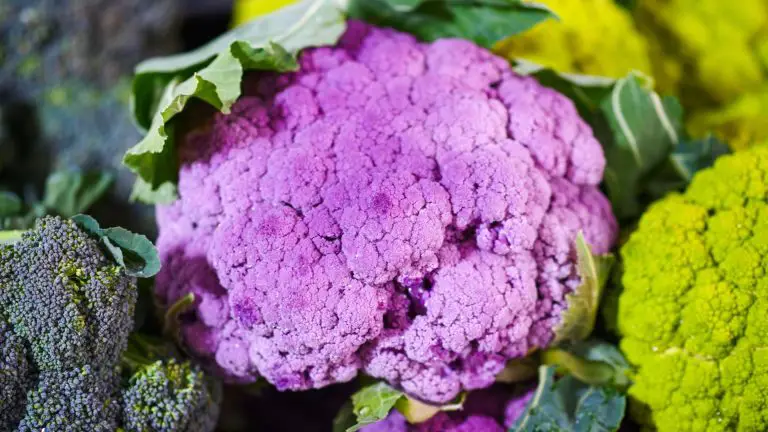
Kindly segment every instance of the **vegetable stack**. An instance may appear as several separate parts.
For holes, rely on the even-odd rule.
[[[750,101],[765,85],[766,5],[748,1],[738,9],[717,1],[639,0],[635,2],[552,0],[314,0],[270,2],[243,0],[236,5],[236,28],[194,51],[139,63],[132,85],[132,111],[145,137],[124,155],[124,165],[137,176],[132,198],[155,206],[158,250],[145,238],[118,228],[102,229],[94,219],[79,214],[110,186],[110,175],[61,174],[50,177],[43,201],[25,206],[16,195],[0,192],[0,236],[0,430],[193,431],[280,430],[283,394],[310,395],[286,409],[292,415],[308,406],[336,414],[306,428],[352,432],[492,432],[657,430],[665,431],[768,431],[765,280],[768,152],[759,123],[764,110]],[[152,336],[142,324],[153,301],[159,315]],[[339,392],[316,406],[306,401]],[[151,298],[139,296],[138,277]],[[228,385],[225,405],[219,380]]]

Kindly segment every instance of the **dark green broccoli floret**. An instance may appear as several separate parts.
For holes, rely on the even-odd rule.
[[[128,432],[207,432],[213,430],[218,416],[218,387],[207,379],[199,368],[189,363],[158,359],[169,355],[167,350],[156,349],[148,343],[139,344],[137,349],[127,349],[129,336],[134,327],[133,317],[137,296],[136,280],[108,254],[104,252],[99,242],[73,222],[56,217],[44,217],[38,220],[34,229],[13,238],[14,243],[0,246],[0,431],[114,431],[119,429]],[[136,373],[126,382],[122,381],[129,370]],[[150,359],[141,356],[151,351]]]
[[[73,222],[54,217],[45,217],[38,221],[35,229],[25,233],[20,241],[0,251],[0,306],[18,335],[27,340],[38,370],[67,370],[89,364],[117,364],[133,325],[132,318],[137,296],[136,281],[103,254],[98,243],[78,228]]]
[[[18,425],[18,431],[76,431],[113,432],[117,429],[120,410],[119,396],[115,394],[119,384],[119,374],[114,370],[100,370],[87,366],[67,371],[53,371],[43,372],[39,375],[36,388],[27,394],[25,418]]]
[[[33,381],[30,375],[30,367],[25,346],[22,339],[14,334],[9,324],[0,315],[0,430],[10,430],[17,423],[23,414],[25,394],[28,388],[32,385]]]
[[[213,430],[218,416],[218,406],[215,386],[210,382],[199,368],[188,362],[158,361],[142,368],[130,379],[130,384],[123,394],[124,404],[124,425],[127,430],[135,431],[180,432],[199,432]]]

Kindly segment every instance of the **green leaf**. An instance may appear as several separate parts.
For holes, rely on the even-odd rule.
[[[539,370],[539,384],[535,393],[524,412],[510,430],[516,432],[586,432],[617,431],[624,416],[626,405],[625,395],[609,387],[595,387],[580,382],[570,375],[555,381],[555,368],[551,366],[541,366]]]
[[[72,171],[61,171],[51,174],[47,179],[43,203],[46,209],[63,217],[70,217],[86,211],[108,190],[114,179],[111,174],[104,172],[91,172],[85,173],[74,170]]]
[[[131,198],[150,203],[167,203],[175,200],[178,169],[175,152],[175,140],[173,119],[185,109],[191,98],[199,99],[227,114],[241,93],[241,83],[246,70],[292,71],[298,67],[294,56],[301,50],[309,47],[335,44],[345,29],[344,10],[333,0],[304,0],[254,20],[225,34],[199,49],[188,53],[145,61],[137,67],[133,84],[132,107],[136,123],[147,130],[146,136],[125,154],[124,164],[138,176]]]
[[[683,190],[692,179],[695,173],[705,168],[712,166],[717,158],[730,152],[730,147],[713,136],[709,136],[698,140],[684,140],[680,142],[662,165],[648,176],[649,180],[646,185],[647,192],[650,198],[657,199],[662,197],[671,191]]]
[[[584,383],[597,386],[611,386],[623,392],[630,385],[632,373],[629,365],[618,349],[614,346],[607,343],[595,340],[590,340],[566,345],[562,348],[548,349],[542,353],[542,363],[558,367],[559,373],[573,376]]]
[[[22,202],[20,198],[13,193],[5,191],[0,191],[0,217],[9,217],[17,215],[21,212],[22,208]]]
[[[576,238],[575,246],[579,275],[582,283],[572,292],[566,296],[567,308],[562,317],[561,323],[555,330],[555,343],[560,343],[566,341],[577,341],[585,339],[590,335],[594,327],[603,291],[615,259],[612,254],[600,255],[593,255],[581,231]]]
[[[402,392],[394,389],[382,381],[374,384],[367,386],[352,395],[352,402],[353,412],[356,418],[356,424],[348,428],[346,432],[354,432],[361,429],[363,426],[375,423],[387,417],[390,411],[400,399],[405,396]]]
[[[495,43],[508,37],[525,31],[542,21],[556,16],[550,10],[543,6],[518,0],[352,0],[349,7],[350,16],[377,25],[391,27],[412,34],[425,41],[433,41],[440,38],[453,37],[466,39],[490,49]]]
[[[349,429],[354,427],[356,423],[356,419],[353,411],[353,407],[351,401],[347,401],[342,407],[334,418],[332,428],[332,432],[345,432]]]
[[[154,276],[160,269],[161,265],[157,251],[151,241],[143,235],[133,233],[121,227],[101,229],[97,221],[88,215],[79,214],[71,218],[79,227],[101,242],[117,264],[125,269],[126,274],[137,277],[145,278]]]
[[[608,124],[607,134],[598,135],[603,145],[607,163],[604,178],[604,184],[618,219],[624,219],[634,217],[642,212],[644,206],[641,200],[645,177],[666,160],[680,140],[681,130],[676,128],[659,96],[640,80],[639,76],[632,74],[617,81],[609,96],[601,104],[601,111]]]

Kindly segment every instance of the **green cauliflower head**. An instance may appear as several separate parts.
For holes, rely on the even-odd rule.
[[[653,205],[643,216],[636,231],[621,250],[624,269],[622,280],[623,290],[619,297],[617,321],[622,350],[638,372],[630,392],[633,402],[633,417],[642,424],[660,431],[768,431],[768,243],[768,146],[758,146],[749,150],[720,158],[714,167],[698,173],[685,193],[671,195]]]

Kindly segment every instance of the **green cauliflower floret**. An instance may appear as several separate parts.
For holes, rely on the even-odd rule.
[[[129,386],[123,394],[124,408],[123,418],[125,426],[128,430],[166,432],[193,432],[214,430],[218,414],[218,404],[215,399],[215,389],[200,369],[188,362],[157,361],[141,369],[131,378]]]
[[[637,369],[636,379],[629,392],[633,399],[633,415],[638,422],[661,431],[768,431],[768,251],[768,146],[758,146],[742,152],[720,158],[713,167],[697,174],[685,194],[673,194],[653,205],[642,217],[637,230],[621,250],[624,269],[622,280],[623,290],[619,297],[617,323],[622,339],[620,345],[629,360]]]

